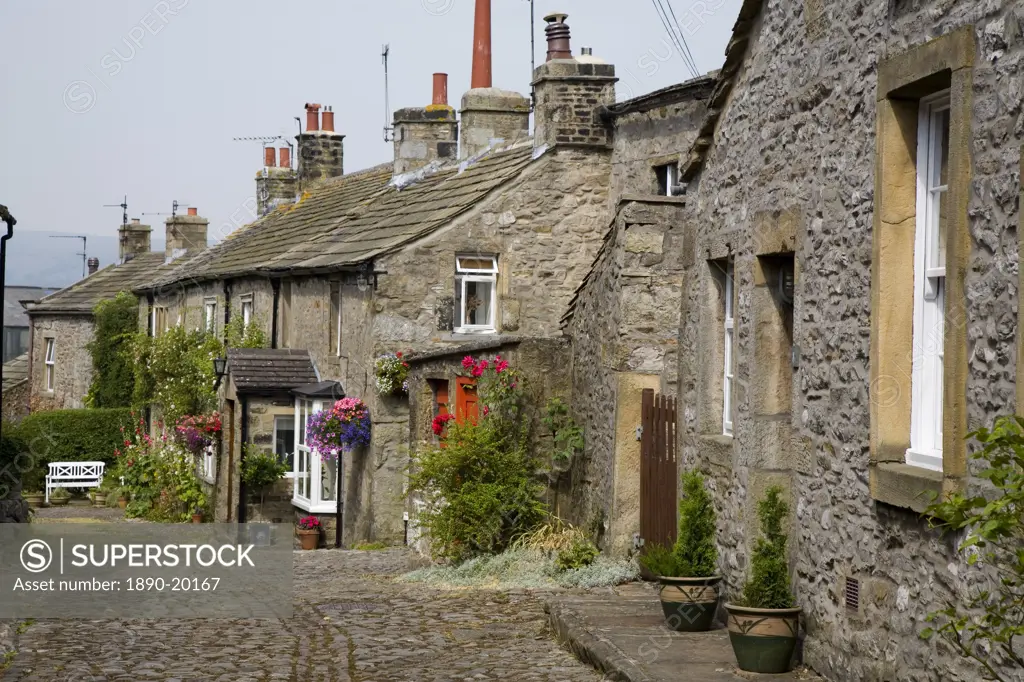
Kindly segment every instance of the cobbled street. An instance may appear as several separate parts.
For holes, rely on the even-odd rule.
[[[413,554],[402,549],[376,552],[330,551],[295,553],[295,614],[291,619],[274,621],[236,620],[95,621],[83,620],[42,620],[29,623],[20,636],[19,651],[1,678],[3,682],[240,681],[286,680],[307,682],[507,680],[595,681],[601,676],[578,662],[552,639],[546,627],[541,599],[526,593],[458,590],[450,591],[394,582],[392,577],[416,566]]]

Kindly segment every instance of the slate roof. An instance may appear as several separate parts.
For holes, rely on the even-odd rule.
[[[4,286],[4,299],[3,327],[30,327],[28,316],[22,301],[37,301],[60,290],[56,288],[51,288],[24,286]]]
[[[289,349],[228,349],[228,372],[238,392],[263,394],[287,392],[294,388],[318,382],[320,380],[308,351]]]
[[[15,358],[3,364],[3,371],[2,390],[6,391],[10,388],[28,379],[28,354],[26,353]]]
[[[433,232],[468,210],[494,190],[514,179],[532,161],[534,149],[531,143],[492,153],[473,163],[449,166],[425,177],[402,189],[394,189],[381,195],[345,220],[333,231],[296,245],[270,262],[271,269],[314,269],[353,265],[395,249]]]
[[[189,279],[199,281],[251,273],[266,268],[274,258],[294,245],[305,242],[333,229],[348,215],[387,190],[387,185],[391,179],[393,164],[389,163],[362,171],[342,176],[317,188],[295,205],[278,209],[233,233],[220,243],[164,271],[160,277],[140,284],[140,289],[158,288],[164,285]]]
[[[142,254],[123,264],[111,265],[89,276],[70,286],[42,299],[37,303],[29,305],[28,310],[30,315],[39,313],[90,314],[97,303],[114,297],[122,291],[131,291],[141,283],[152,278],[154,272],[164,265],[165,253],[161,251]]]

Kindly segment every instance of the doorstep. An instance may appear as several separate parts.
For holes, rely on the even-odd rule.
[[[824,682],[806,667],[785,675],[759,675],[738,671],[727,632],[724,628],[705,633],[682,633],[671,631],[665,626],[656,586],[648,583],[634,583],[609,590],[578,594],[561,594],[548,597],[545,607],[549,623],[557,639],[580,659],[605,675],[603,679],[624,682],[731,682],[760,679],[778,681]]]

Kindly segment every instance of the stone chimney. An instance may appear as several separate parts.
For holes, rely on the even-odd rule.
[[[298,175],[291,167],[291,156],[289,147],[276,148],[268,147],[264,149],[264,168],[256,174],[258,214],[261,218],[280,206],[295,203],[298,189]],[[278,163],[277,154],[281,155]]]
[[[601,107],[615,104],[615,67],[592,56],[590,49],[580,60],[572,58],[569,27],[565,22],[568,15],[561,13],[553,13],[545,17],[548,45],[547,62],[536,69],[533,82],[536,97],[534,142],[537,147],[559,145],[608,148],[612,143],[610,126],[602,121],[599,112]]]
[[[307,115],[306,131],[297,136],[298,144],[298,176],[301,189],[305,192],[312,185],[327,179],[343,175],[343,145],[344,135],[337,134],[334,129],[334,111],[328,106],[323,113],[322,126],[320,119],[320,111],[322,105],[308,102],[305,106]]]
[[[432,104],[426,107],[400,109],[394,113],[394,174],[399,175],[420,169],[435,161],[458,160],[458,133],[459,127],[454,109],[448,105],[447,94],[448,74],[435,73],[433,77],[433,93]]]
[[[461,115],[461,158],[468,158],[476,155],[494,145],[511,143],[529,137],[530,100],[518,93],[494,88],[492,82],[491,26],[491,0],[476,0],[473,61],[471,88],[462,98]]]
[[[94,274],[98,271],[99,267],[99,262],[98,258],[92,257],[87,259],[88,274],[90,275]]]
[[[149,253],[151,249],[151,226],[140,224],[139,218],[133,218],[129,224],[120,226],[119,231],[119,263],[126,263],[136,256]]]
[[[165,262],[168,263],[187,254],[194,254],[207,248],[207,234],[208,220],[199,216],[195,207],[188,207],[186,215],[175,215],[165,220],[166,232]]]

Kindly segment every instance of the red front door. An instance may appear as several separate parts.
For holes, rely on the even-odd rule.
[[[477,423],[479,416],[477,389],[475,379],[464,377],[458,377],[456,384],[456,420],[460,425],[465,424],[468,418],[470,423]]]

